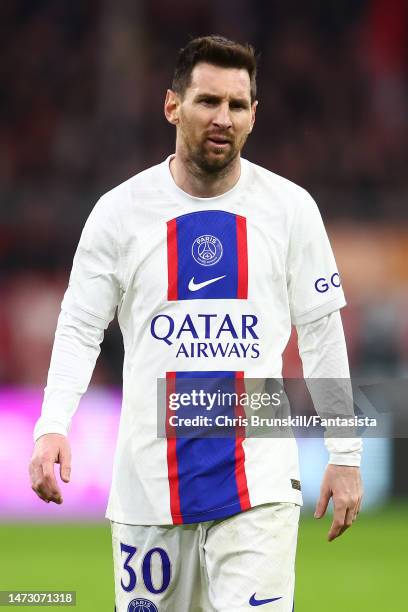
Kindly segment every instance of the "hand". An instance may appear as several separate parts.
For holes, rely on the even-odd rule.
[[[33,491],[42,499],[48,503],[51,501],[57,504],[63,504],[62,496],[54,474],[54,463],[60,463],[60,476],[63,481],[68,483],[70,479],[71,463],[71,452],[69,443],[67,438],[61,434],[51,433],[42,436],[36,441],[31,461],[29,466],[29,470],[31,481]]]
[[[330,498],[333,497],[334,514],[333,519],[328,535],[328,541],[332,541],[343,533],[349,528],[356,519],[360,509],[363,493],[362,481],[359,468],[350,466],[334,465],[328,464],[322,481],[319,500],[318,500],[314,516],[319,519],[325,515]]]

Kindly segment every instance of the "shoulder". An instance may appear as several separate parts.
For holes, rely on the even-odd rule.
[[[316,207],[316,203],[308,191],[296,183],[273,172],[261,166],[247,160],[241,160],[247,165],[253,187],[263,191],[267,194],[268,198],[273,198],[275,202],[279,202],[284,206],[288,208],[297,208],[297,206],[310,207]]]
[[[160,177],[163,171],[163,162],[154,166],[148,168],[134,175],[105,193],[100,198],[96,205],[107,210],[114,209],[117,213],[122,209],[127,207],[131,201],[136,199],[142,195],[146,196],[149,192],[154,192],[160,182]]]

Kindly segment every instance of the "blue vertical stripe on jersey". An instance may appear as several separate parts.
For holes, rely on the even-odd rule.
[[[177,438],[176,444],[177,454],[180,509],[184,523],[192,523],[230,516],[242,510],[236,479],[236,438],[232,436],[227,438],[210,437],[206,438]],[[188,390],[188,379],[208,378],[213,379],[206,384],[204,379],[199,389],[215,392],[219,387],[222,392],[235,392],[235,372],[176,372],[176,392],[184,392]],[[215,406],[211,412],[211,416],[215,418],[216,414],[228,414],[234,417],[234,408],[226,410],[223,406]],[[191,406],[178,409],[178,417],[191,415]],[[197,386],[195,382],[190,389]]]
[[[223,211],[199,211],[177,217],[178,287],[178,300],[237,298],[238,284],[238,260],[239,256],[237,242],[237,215]],[[198,262],[194,256],[193,251],[197,256],[197,246],[194,241],[203,236],[212,236],[218,240],[217,247],[221,244],[222,254],[218,261],[219,251],[214,250],[214,255],[208,259],[208,265]],[[191,291],[188,286],[191,280],[197,285],[221,276],[225,277],[201,288]]]

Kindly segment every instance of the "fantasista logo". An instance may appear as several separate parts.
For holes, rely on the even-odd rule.
[[[158,314],[151,321],[150,330],[152,338],[176,349],[176,357],[195,358],[209,358],[222,357],[249,358],[256,359],[260,356],[259,337],[257,332],[258,318],[255,314],[241,314],[236,316],[205,313],[201,314],[187,314],[181,318],[167,314]]]

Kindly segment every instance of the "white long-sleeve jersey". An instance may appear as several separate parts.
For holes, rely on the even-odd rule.
[[[283,351],[288,341],[292,324],[297,326],[305,377],[348,377],[347,357],[339,312],[345,301],[332,251],[318,209],[312,198],[301,187],[243,159],[239,182],[228,193],[208,199],[190,196],[175,185],[169,169],[169,160],[138,174],[103,196],[94,208],[84,228],[75,258],[59,321],[42,412],[33,437],[53,432],[66,434],[80,398],[89,383],[104,331],[117,311],[124,342],[123,401],[107,517],[118,522],[138,524],[190,523],[224,517],[263,503],[289,501],[301,504],[297,450],[294,437],[160,438],[157,434],[157,379],[163,379],[169,393],[185,385],[186,379],[224,379],[235,385],[242,378],[281,378]],[[358,465],[361,446],[359,439],[337,440],[327,440],[332,464]],[[333,358],[319,364],[318,335]]]

